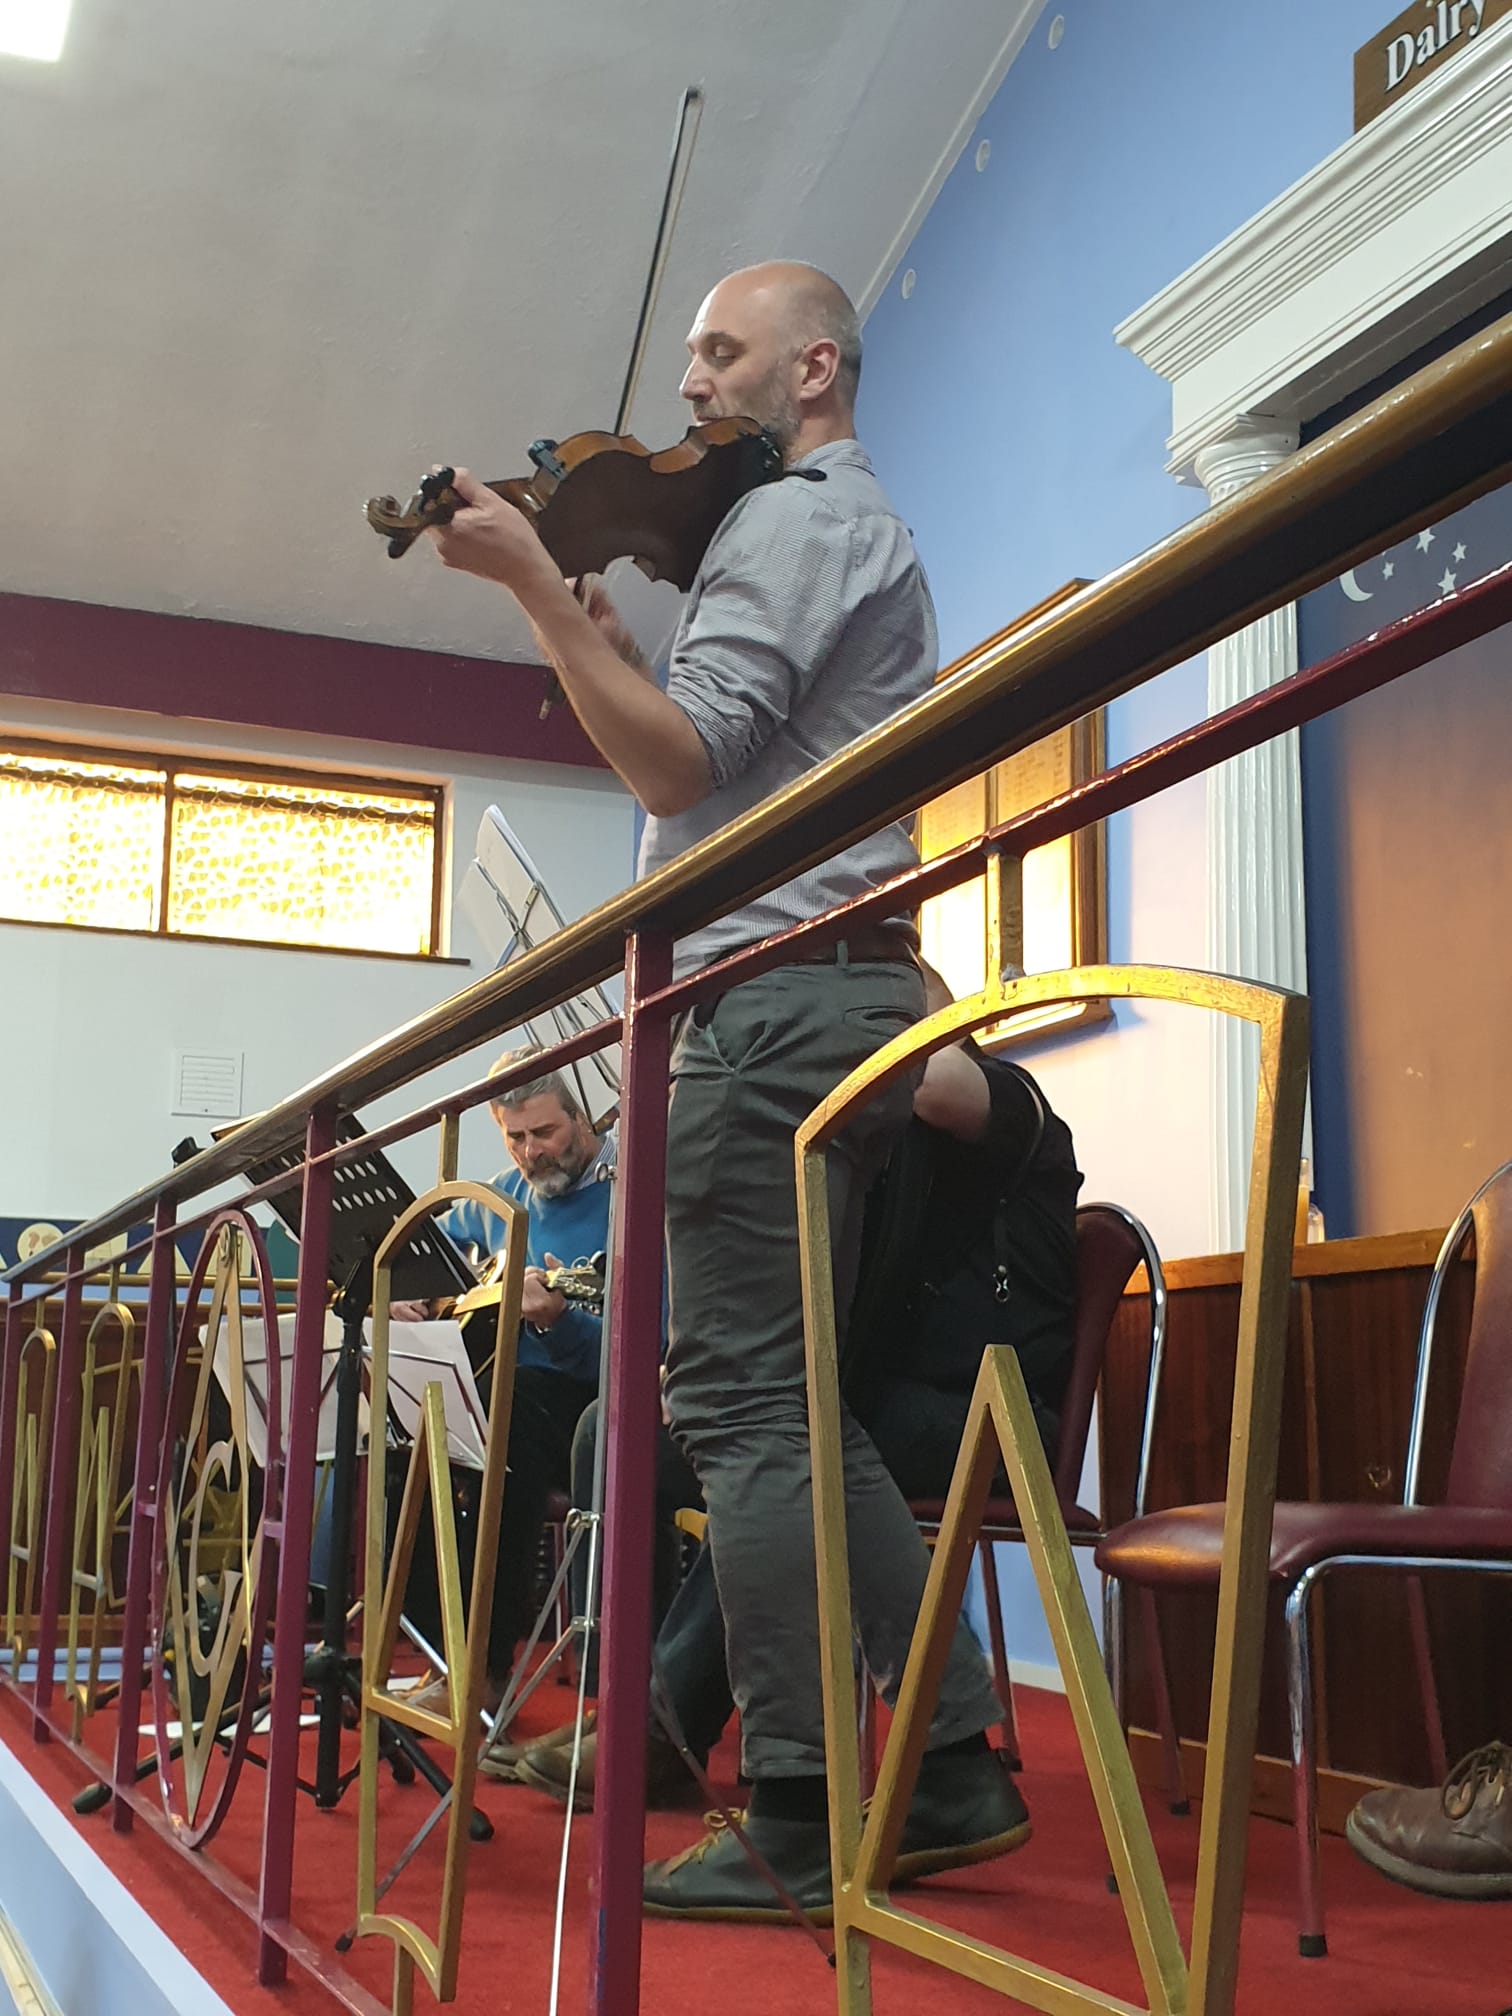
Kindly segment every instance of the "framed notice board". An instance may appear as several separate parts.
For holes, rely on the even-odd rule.
[[[1004,957],[1008,967],[1031,973],[1097,963],[1106,959],[1106,907],[1103,822],[1030,852],[1023,859],[1019,905],[1017,878],[1004,874]],[[1104,766],[1104,714],[1100,708],[928,803],[918,815],[916,834],[921,859],[926,862],[1100,773]],[[980,876],[923,904],[919,918],[923,953],[958,999],[981,990],[986,978],[986,885]],[[1034,1035],[1109,1019],[1111,1011],[1105,1000],[1025,1012],[977,1034],[985,1049],[999,1048]],[[1076,580],[1028,613],[1012,630],[1036,618],[1086,584]]]

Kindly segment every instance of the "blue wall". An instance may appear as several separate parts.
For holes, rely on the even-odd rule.
[[[1153,543],[1204,505],[1164,473],[1170,389],[1112,341],[1112,328],[1323,159],[1352,129],[1352,53],[1384,24],[1381,0],[1051,0],[867,323],[860,431],[921,549],[939,606],[944,657],[957,656],[1071,577],[1102,574]],[[1205,1034],[1190,1011],[1132,1009],[1107,1028],[1053,1044],[1030,1060],[1075,1128],[1090,1195],[1117,1194],[1148,1219],[1166,1255],[1206,1250],[1209,1114]],[[1109,824],[1109,932],[1111,956],[1201,964],[1204,939],[1204,786],[1201,779]],[[1206,713],[1205,664],[1178,667],[1109,710],[1108,759],[1117,761]],[[1022,1660],[1048,1660],[1049,1643],[1025,1579],[1007,1595],[1011,1648]],[[1060,14],[1065,35],[1052,51],[1048,27]],[[980,140],[991,142],[985,171],[974,166]],[[905,269],[917,275],[911,299],[900,292]]]
[[[1166,385],[1110,340],[1113,327],[1349,137],[1353,50],[1381,25],[1381,0],[1083,0],[1046,9],[868,323],[861,430],[916,531],[941,608],[943,650],[954,657],[1073,574],[1107,572],[1199,507],[1162,472],[1170,402]],[[1066,24],[1059,48],[1049,50],[1046,26],[1058,12]],[[911,300],[900,297],[903,268],[918,275]],[[992,145],[984,173],[973,167],[981,139]]]
[[[1451,1220],[1480,1177],[1482,1125],[1465,1126],[1464,1088],[1427,1080],[1414,1062],[1426,1104],[1422,1131],[1395,1146],[1414,1151],[1415,1179],[1389,1193],[1401,1207],[1415,1195],[1419,1213],[1409,1224],[1379,1213],[1383,1193],[1356,1168],[1365,1117],[1359,1103],[1372,1048],[1353,1018],[1358,982],[1347,829],[1352,811],[1348,791],[1371,774],[1355,764],[1367,734],[1358,705],[1303,725],[1300,741],[1306,883],[1315,1192],[1331,1238],[1378,1234]],[[1299,663],[1311,666],[1441,597],[1445,578],[1462,588],[1512,560],[1512,484],[1436,522],[1427,548],[1413,535],[1354,571],[1369,600],[1352,600],[1338,579],[1311,592],[1298,603]],[[1453,690],[1458,705],[1477,707],[1490,746],[1512,747],[1512,687],[1503,679],[1477,684],[1474,665],[1506,665],[1507,638],[1498,633],[1447,661],[1441,693]],[[1307,426],[1303,439],[1312,439],[1459,342],[1512,311],[1512,292],[1507,292]],[[1478,942],[1473,916],[1485,906],[1485,888],[1467,883],[1456,820],[1464,808],[1464,797],[1447,803],[1434,859],[1441,855],[1446,899],[1438,921],[1460,923],[1470,945]],[[1389,687],[1366,703],[1378,723],[1389,715],[1405,737],[1421,731],[1422,674]],[[1458,1004],[1449,1010],[1467,1041],[1499,1042],[1499,1016],[1465,1017],[1463,968],[1453,974]],[[1419,789],[1431,796],[1439,781],[1428,763]],[[1459,1142],[1468,1162],[1450,1176],[1456,1157],[1445,1148]],[[1430,1020],[1447,1007],[1430,986]],[[1446,987],[1448,966],[1429,964],[1435,979]],[[1500,1001],[1504,972],[1497,971],[1490,998]],[[1463,918],[1449,897],[1466,889]],[[1374,1189],[1377,1211],[1361,1205]],[[1432,753],[1443,766],[1443,742]]]

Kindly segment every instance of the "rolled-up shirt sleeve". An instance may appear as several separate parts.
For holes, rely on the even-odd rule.
[[[690,719],[704,746],[716,790],[741,776],[789,715],[831,653],[855,608],[851,525],[800,481],[781,481],[748,496],[721,530],[706,556],[698,594],[672,648],[666,692]]]

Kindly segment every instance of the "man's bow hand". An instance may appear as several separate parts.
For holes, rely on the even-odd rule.
[[[622,660],[643,675],[652,676],[650,667],[640,647],[624,622],[600,577],[595,574],[570,578],[567,584],[601,635]]]

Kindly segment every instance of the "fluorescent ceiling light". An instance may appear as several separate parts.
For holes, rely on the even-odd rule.
[[[12,55],[55,62],[61,56],[72,0],[0,0],[0,55]]]

